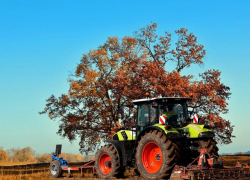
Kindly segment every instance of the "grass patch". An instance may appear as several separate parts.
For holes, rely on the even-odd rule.
[[[229,155],[227,156],[219,156],[222,158],[224,166],[230,167],[234,167],[238,161],[239,162],[243,165],[244,168],[246,163],[247,164],[250,166],[250,156],[239,156]]]
[[[39,173],[31,174],[27,174],[11,175],[3,175],[5,176],[0,175],[0,180],[39,180],[37,179],[42,180],[51,180],[49,173],[50,172],[46,172],[44,173]]]
[[[34,164],[34,162],[0,162],[0,166],[10,166],[17,165],[21,165]]]

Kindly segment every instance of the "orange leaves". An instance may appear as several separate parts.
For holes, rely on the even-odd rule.
[[[90,52],[90,56],[94,56],[97,57],[97,58],[107,54],[107,51],[103,48],[99,49],[91,51]]]
[[[50,112],[49,115],[49,116],[52,120],[53,116],[53,112]]]
[[[81,88],[81,86],[75,81],[74,80],[71,84],[71,88],[74,89],[80,90]]]
[[[184,28],[179,29],[181,30],[176,30],[175,33],[181,35],[186,36],[187,34],[188,29]]]
[[[137,40],[135,38],[131,37],[124,37],[122,40],[122,45],[126,47],[129,47],[137,45]]]
[[[89,79],[88,78],[92,81],[95,81],[95,79],[100,73],[94,70],[90,69],[86,71],[85,72],[87,78],[85,79]]]
[[[83,65],[82,63],[78,65],[75,72],[78,77],[81,73],[82,73],[84,68],[84,63]]]
[[[188,54],[187,53],[185,50],[181,50],[181,54],[184,55]]]
[[[106,41],[110,44],[114,45],[114,44],[118,45],[119,44],[118,40],[119,41],[118,37],[108,37],[108,41]]]

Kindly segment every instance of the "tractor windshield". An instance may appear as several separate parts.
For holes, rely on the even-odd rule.
[[[166,120],[166,124],[168,124],[174,127],[177,127],[181,125],[182,124],[186,123],[186,121],[188,118],[186,104],[184,103],[182,104],[173,104],[161,105],[159,111],[160,116],[164,116],[164,117]],[[159,123],[163,124],[160,122],[159,122]]]
[[[167,124],[172,126],[173,127],[179,127],[186,123],[187,119],[188,119],[186,103],[156,102],[147,102],[143,103],[140,103],[137,107],[137,136],[139,135],[141,131],[149,126],[151,126],[155,124]]]

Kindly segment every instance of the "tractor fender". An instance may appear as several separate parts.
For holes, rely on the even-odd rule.
[[[167,138],[170,139],[177,139],[181,138],[181,133],[180,135],[177,131],[177,133],[171,132],[165,133],[167,132],[163,129],[157,126],[152,126],[145,128],[139,135],[136,140],[136,143],[137,145],[143,135],[145,135],[146,132],[150,132],[151,130],[154,131],[152,130],[157,130],[161,132],[166,135]]]

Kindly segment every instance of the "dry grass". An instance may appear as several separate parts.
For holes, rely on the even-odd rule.
[[[49,180],[51,179],[49,175],[49,172],[45,172],[47,173],[43,173],[27,174],[11,175],[3,175],[5,176],[0,175],[0,180]]]
[[[34,162],[0,162],[0,166],[10,166],[17,165],[21,165],[34,164]]]
[[[26,174],[10,175],[1,175],[1,170],[0,173],[0,180],[55,180],[55,178],[51,178],[49,173],[48,171],[39,173],[30,174]],[[83,179],[80,175],[80,173],[73,173],[73,178],[67,178],[67,172],[64,172],[63,177],[58,179],[61,180],[59,179],[68,180],[72,180],[76,179],[81,180],[79,179],[90,180],[102,180],[102,179],[94,177],[92,173],[85,173],[85,175]],[[122,179],[131,180],[138,180],[142,178],[138,178],[134,177],[135,175],[134,173],[133,175],[133,170],[131,170],[125,172],[125,178]]]
[[[48,171],[45,173],[27,174],[15,175],[11,175],[1,176],[0,174],[0,180],[55,180],[55,178],[51,178]],[[104,179],[96,178],[92,177],[92,174],[85,174],[87,175],[83,178],[75,174],[73,178],[67,178],[67,174],[66,174],[61,178],[58,179],[61,180],[59,179],[68,180],[75,180],[73,179],[82,180],[80,179],[87,180],[102,180]],[[124,179],[129,180],[138,180],[142,178],[130,177],[132,176],[124,178]]]
[[[248,164],[250,167],[250,156],[235,156],[231,155],[233,156],[219,156],[222,158],[224,166],[228,167],[232,167],[236,165],[237,162],[240,162],[245,168],[245,164]]]

